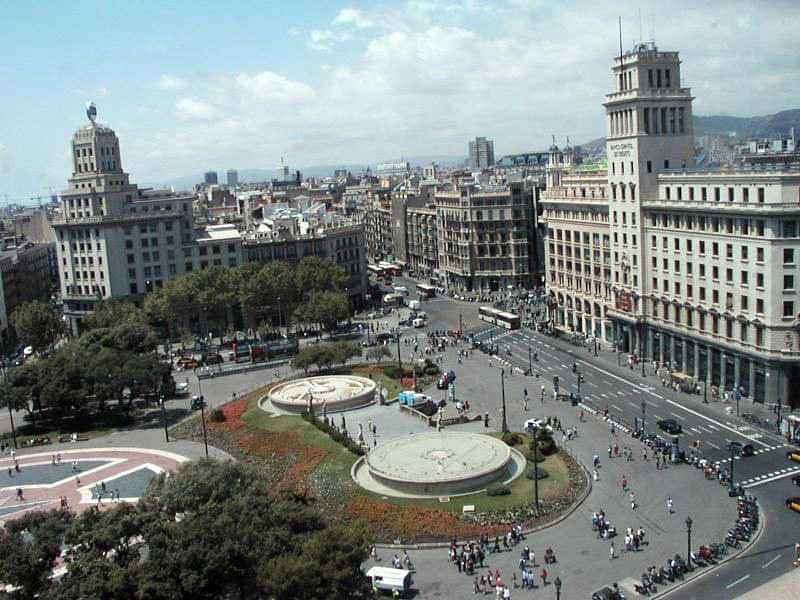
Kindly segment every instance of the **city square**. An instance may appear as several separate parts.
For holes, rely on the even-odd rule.
[[[796,35],[800,5],[779,0],[756,3],[555,3],[465,0],[202,5],[146,2],[120,6],[88,2],[10,5],[1,47],[11,56],[0,149],[0,594],[8,598],[367,600],[382,597],[428,600],[468,598],[779,600],[800,597],[800,240],[800,113],[792,85],[800,75]]]

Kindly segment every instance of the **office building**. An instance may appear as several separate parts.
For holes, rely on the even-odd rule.
[[[238,171],[233,169],[229,169],[226,173],[226,182],[228,187],[232,188],[236,188],[239,184],[239,180]]]
[[[548,230],[547,249],[547,284],[557,318],[556,325],[570,330],[597,333],[622,351],[669,364],[674,370],[699,379],[716,388],[741,391],[746,399],[777,404],[800,404],[800,302],[797,295],[800,259],[800,171],[791,165],[700,170],[694,167],[691,90],[682,86],[678,52],[662,52],[650,43],[641,44],[613,60],[614,91],[606,96],[607,169],[598,168],[590,177],[564,165],[547,181],[554,186],[543,197]],[[607,227],[601,214],[607,204]]]
[[[218,176],[216,171],[209,171],[204,174],[204,184],[208,186],[209,185],[218,185]]]
[[[184,254],[191,256],[193,238],[192,196],[174,194],[168,191],[140,189],[129,181],[129,175],[123,170],[119,141],[113,130],[95,122],[92,112],[89,125],[76,131],[72,139],[73,172],[68,181],[68,188],[61,193],[60,213],[52,222],[56,237],[61,290],[65,314],[74,333],[79,333],[81,319],[90,312],[99,300],[123,297],[138,301],[144,293],[162,286],[164,280],[184,273]]]
[[[484,137],[476,137],[476,139],[469,142],[469,167],[476,169],[485,169],[495,165],[494,152],[493,140],[489,140]]]

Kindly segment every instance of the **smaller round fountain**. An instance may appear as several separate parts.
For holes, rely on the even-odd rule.
[[[376,385],[372,380],[358,376],[348,375],[329,375],[303,378],[289,381],[276,386],[269,392],[268,399],[274,407],[293,413],[301,413],[307,411],[311,406],[318,415],[324,412],[330,413],[345,411],[371,404],[375,399]]]

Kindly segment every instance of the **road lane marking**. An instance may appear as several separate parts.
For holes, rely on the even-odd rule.
[[[771,565],[778,560],[781,556],[780,554],[779,554],[769,561],[762,566],[762,569],[765,569]]]
[[[787,472],[782,473],[772,476],[768,476],[763,479],[742,486],[743,488],[748,489],[760,485],[782,479],[792,476],[796,474],[800,474],[800,467]]]
[[[621,408],[619,406],[615,405],[612,404],[611,407],[620,412],[623,412]]]
[[[686,420],[685,417],[684,417],[673,412],[669,413],[676,418],[680,419],[685,421]]]
[[[720,447],[715,444],[714,443],[709,441],[705,441],[704,443],[718,450],[720,450]]]
[[[748,574],[736,580],[730,584],[726,586],[726,589],[730,589],[735,586],[744,581],[748,579],[751,576]]]

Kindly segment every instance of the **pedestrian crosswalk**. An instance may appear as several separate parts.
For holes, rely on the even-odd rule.
[[[754,487],[780,479],[798,474],[800,474],[800,467],[788,467],[771,472],[759,475],[746,480],[741,481],[738,483],[747,489]]]

